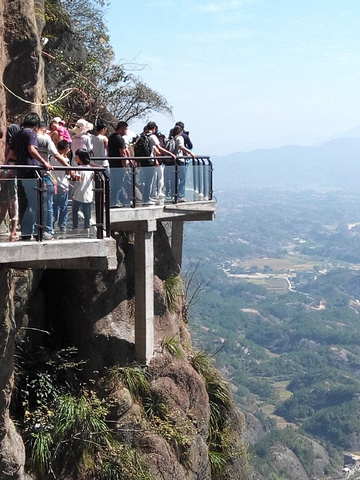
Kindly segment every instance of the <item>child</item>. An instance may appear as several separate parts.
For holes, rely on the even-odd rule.
[[[53,213],[54,225],[57,221],[61,233],[66,233],[68,210],[69,186],[68,171],[64,170],[55,170],[54,172],[57,182],[57,192],[54,196],[53,201]],[[68,141],[64,140],[59,140],[57,148],[59,153],[62,157],[67,158],[70,151],[70,145]],[[58,165],[58,163],[55,163],[55,158],[51,156],[51,165]],[[67,163],[69,166],[69,159]]]
[[[84,216],[84,230],[88,230],[90,228],[91,208],[93,200],[93,182],[94,172],[90,170],[87,171],[72,171],[72,179],[75,180],[73,194],[73,203],[72,212],[73,230],[78,229],[78,213],[81,208]],[[89,167],[90,161],[90,154],[84,149],[78,149],[75,153],[75,161],[78,166]]]

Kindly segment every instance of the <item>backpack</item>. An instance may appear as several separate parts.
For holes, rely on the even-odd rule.
[[[166,141],[165,145],[165,149],[174,154],[176,154],[176,145],[175,138],[172,136],[171,135],[167,141]]]
[[[151,155],[152,151],[152,147],[150,141],[149,135],[145,134],[141,134],[139,138],[135,144],[134,149],[134,153],[136,157],[148,157]]]

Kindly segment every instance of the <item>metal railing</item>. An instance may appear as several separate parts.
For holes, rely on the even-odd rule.
[[[178,156],[175,162],[172,157],[162,156],[158,157],[121,157],[91,158],[96,163],[110,162],[111,167],[107,170],[110,180],[110,207],[129,207],[133,208],[155,204],[176,204],[181,202],[208,201],[213,199],[213,181],[212,177],[213,167],[209,156],[183,157]]]
[[[52,237],[54,231],[48,232],[49,229],[53,230],[53,212],[52,207],[54,198],[57,194],[56,190],[62,187],[53,182],[52,186],[45,169],[40,167],[24,165],[0,165],[0,224],[2,223],[8,210],[12,215],[17,209],[21,227],[21,237],[24,239],[41,241]],[[101,239],[110,236],[109,193],[109,179],[103,167],[99,166],[80,167],[76,166],[67,167],[54,166],[53,173],[62,172],[92,171],[94,175],[91,187],[93,198],[88,209],[91,220],[91,225],[81,231],[67,228],[67,213],[74,214],[72,194],[73,185],[77,184],[79,188],[81,182],[69,182],[69,191],[64,193],[66,199],[64,204],[66,220],[64,225],[60,230],[55,238],[87,237]],[[5,236],[6,232],[0,230],[0,235]],[[82,211],[81,204],[78,211]]]
[[[56,238],[70,238],[78,236],[84,236],[101,239],[110,236],[110,209],[122,207],[139,208],[155,205],[177,204],[183,202],[211,201],[213,197],[213,167],[209,157],[205,156],[194,157],[177,157],[175,163],[172,157],[118,157],[92,158],[91,166],[86,167],[72,166],[54,166],[54,174],[61,172],[93,171],[93,199],[91,207],[91,227],[80,232],[73,226],[79,223],[70,216],[79,214],[73,207],[72,190],[78,184],[70,180],[66,215],[71,221],[72,229],[67,228],[67,233],[60,231]],[[46,170],[42,167],[18,165],[0,165],[0,227],[4,227],[3,218],[12,200],[9,194],[4,199],[4,190],[12,191],[19,200],[21,231],[21,237],[43,241],[48,235],[50,209],[54,192],[45,182]],[[5,230],[0,228],[0,238],[6,236]],[[103,166],[104,161],[110,162],[111,168]]]

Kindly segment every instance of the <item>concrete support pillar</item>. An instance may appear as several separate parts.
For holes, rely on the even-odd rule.
[[[154,249],[153,245],[154,231],[138,232],[135,233],[135,356],[137,361],[142,364],[147,364],[153,355],[154,345]]]
[[[172,227],[171,244],[174,257],[178,266],[181,268],[182,264],[182,260],[183,238],[183,228],[184,222],[182,221],[173,221],[172,223]]]

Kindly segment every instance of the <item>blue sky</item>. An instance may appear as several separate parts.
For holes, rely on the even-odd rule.
[[[225,154],[257,148],[268,148],[288,144],[309,145],[327,140],[331,136],[360,126],[360,0],[113,0],[105,15],[117,61],[130,64],[135,63],[145,65],[139,74],[146,83],[165,97],[173,108],[173,118],[155,115],[148,117],[156,120],[161,130],[167,133],[175,121],[182,120],[190,131],[196,154]],[[132,129],[140,132],[145,120],[133,124]]]

